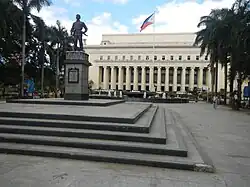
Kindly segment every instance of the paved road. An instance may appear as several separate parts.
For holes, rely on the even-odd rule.
[[[183,120],[204,151],[211,158],[217,169],[217,173],[213,174],[174,170],[144,167],[116,164],[100,163],[80,161],[63,160],[57,159],[36,157],[7,155],[0,155],[0,182],[3,187],[94,187],[230,187],[250,187],[250,116],[244,113],[234,112],[220,107],[216,110],[213,110],[212,106],[204,103],[199,103],[195,104],[191,103],[189,104],[171,104],[161,105],[177,114],[180,114],[179,120]]]

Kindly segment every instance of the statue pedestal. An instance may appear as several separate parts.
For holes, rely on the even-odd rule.
[[[89,71],[89,67],[92,64],[88,62],[89,55],[82,51],[68,51],[67,53],[66,51],[65,70],[65,90],[64,99],[67,100],[88,100],[89,98],[88,79]]]

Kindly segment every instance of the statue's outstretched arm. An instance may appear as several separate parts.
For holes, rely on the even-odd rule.
[[[88,29],[85,23],[83,21],[83,27],[85,31],[84,32],[85,34],[88,30]]]

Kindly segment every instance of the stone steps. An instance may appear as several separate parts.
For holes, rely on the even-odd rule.
[[[34,126],[14,125],[6,125],[0,124],[0,133],[23,134],[50,136],[69,137],[83,138],[94,139],[112,140],[121,141],[142,142],[146,143],[165,144],[166,142],[166,136],[160,135],[158,132],[154,133],[144,134],[146,133],[132,133],[112,131],[94,130],[82,129],[64,128],[42,127],[38,126],[37,128],[34,124]]]
[[[0,153],[16,154],[37,156],[50,157],[62,158],[82,160],[105,162],[117,163],[139,165],[150,166],[164,168],[178,169],[187,170],[198,171],[213,172],[214,169],[202,162],[198,162],[194,159],[190,157],[180,157],[161,155],[144,154],[136,153],[129,153],[114,151],[97,150],[91,149],[70,148],[51,146],[40,145],[26,144],[4,143],[0,143]]]
[[[196,147],[188,137],[186,132],[174,114],[170,112],[166,112],[164,108],[152,105],[145,106],[138,104],[139,106],[132,104],[129,106],[122,105],[127,109],[137,107],[136,112],[127,114],[120,113],[119,119],[125,116],[131,119],[134,117],[138,118],[133,124],[131,120],[129,123],[122,121],[109,121],[111,116],[112,120],[116,116],[104,114],[108,119],[97,121],[88,119],[85,121],[80,118],[71,120],[75,115],[70,115],[71,107],[57,113],[58,120],[54,115],[52,119],[41,112],[48,108],[37,109],[36,112],[40,111],[40,119],[36,116],[32,116],[32,108],[28,107],[29,112],[20,114],[20,106],[14,106],[18,109],[19,113],[10,111],[4,113],[4,109],[0,110],[0,153],[40,156],[86,160],[141,165],[168,168],[205,171],[212,172],[213,170],[212,166],[205,163],[199,153]],[[117,106],[113,106],[112,111],[115,113]],[[67,113],[69,117],[65,118],[63,112]],[[85,110],[85,114],[92,114]],[[100,118],[101,115],[95,115]]]
[[[59,123],[51,123],[51,120],[47,121],[48,120],[27,119],[13,118],[0,118],[0,133],[22,134],[31,135],[39,135],[48,136],[65,137],[86,138],[90,139],[111,140],[120,141],[139,142],[159,144],[166,144],[166,138],[165,126],[161,120],[164,116],[163,112],[161,109],[159,112],[155,112],[155,118],[151,116],[149,122],[147,126],[150,126],[150,129],[148,128],[149,133],[139,132],[129,132],[128,129],[125,133],[123,127],[121,131],[114,131],[114,128],[109,131],[102,123],[94,127],[100,127],[98,128],[86,129],[84,125],[75,124],[75,121],[69,124],[68,125],[68,121],[63,122]],[[119,130],[121,124],[117,124],[119,125],[117,130]],[[78,128],[73,128],[76,126]]]
[[[7,142],[22,143],[44,145],[60,146],[81,148],[98,149],[110,150],[114,151],[133,152],[145,153],[158,154],[173,155],[178,156],[187,156],[187,150],[179,148],[178,144],[175,142],[171,144],[166,144],[165,120],[164,113],[164,109],[159,109],[159,112],[155,107],[154,111],[158,111],[154,114],[155,118],[150,117],[150,123],[152,127],[149,134],[141,133],[116,132],[108,131],[96,130],[94,133],[92,130],[93,137],[81,137],[85,135],[86,129],[76,129],[55,128],[47,127],[37,127],[36,124],[32,124],[32,126],[12,125],[0,125],[0,138],[2,142]],[[151,137],[158,138],[165,141],[160,142],[162,144],[156,144],[158,142],[152,141]],[[109,139],[111,134],[113,138],[113,141]],[[126,140],[120,138],[126,136]],[[134,139],[139,140],[138,142],[132,140]],[[67,137],[68,133],[70,136]],[[129,142],[127,140],[130,138]],[[105,135],[103,139],[104,133]]]
[[[132,142],[119,141],[103,140],[94,139],[74,138],[63,137],[47,136],[32,135],[14,134],[0,133],[0,138],[1,142],[9,142],[13,143],[32,144],[39,145],[56,146],[76,148],[93,149],[103,150],[118,151],[122,152],[139,153],[157,154],[162,155],[178,156],[187,157],[187,150],[183,150],[178,147],[178,145],[172,146],[157,144],[144,143]]]
[[[108,119],[103,118],[101,122],[93,121],[92,117],[84,118],[83,120],[75,118],[71,116],[59,115],[51,114],[51,118],[47,115],[40,114],[40,119],[39,116],[33,116],[32,114],[28,113],[3,112],[0,112],[0,124],[11,125],[25,125],[30,126],[53,127],[65,128],[84,129],[100,130],[117,131],[123,132],[144,133],[149,133],[153,120],[157,112],[158,108],[157,106],[152,106],[145,111],[135,124],[123,123],[122,122],[118,123],[119,120],[115,122],[114,118],[110,123]],[[88,121],[84,121],[84,119],[87,120]]]
[[[151,109],[150,113],[152,113],[152,104],[135,104],[123,103],[107,107],[96,107],[74,106],[69,105],[64,107],[56,105],[46,105],[42,104],[38,105],[25,104],[11,103],[6,103],[6,108],[0,108],[0,117],[21,118],[35,119],[58,120],[78,121],[95,122],[100,122],[119,123],[134,124],[143,117],[145,113],[146,113]]]
[[[99,100],[93,100],[83,101],[65,100],[60,98],[56,99],[52,98],[54,99],[7,99],[6,102],[9,103],[29,104],[38,104],[55,105],[65,105],[84,106],[92,106],[105,107],[110,106],[121,103],[123,103],[126,101],[119,99],[121,100],[103,100],[97,99]]]

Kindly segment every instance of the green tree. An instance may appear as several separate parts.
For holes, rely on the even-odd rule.
[[[215,37],[216,36],[215,29],[218,22],[216,9],[215,11],[214,9],[210,14],[211,15],[201,17],[199,22],[197,26],[198,28],[203,27],[205,27],[204,28],[197,32],[194,44],[195,45],[200,47],[200,56],[207,55],[205,56],[210,56],[210,64],[212,76],[212,92],[217,92],[217,75],[216,77],[218,65],[217,63],[218,61],[218,55],[217,50],[218,52],[217,46],[218,48],[218,42]],[[216,68],[214,68],[214,67],[216,63]],[[215,85],[215,89],[214,91],[214,87]]]
[[[58,20],[57,19],[56,25],[51,27],[50,34],[50,40],[51,44],[50,49],[51,49],[49,53],[53,56],[56,56],[56,64],[54,60],[52,63],[56,71],[56,88],[59,88],[59,74],[60,70],[62,67],[65,57],[66,50],[67,51],[72,49],[71,43],[72,45],[73,39],[68,34],[66,28],[62,26],[61,22]],[[53,58],[51,59],[55,60],[55,58]]]
[[[233,5],[231,9],[220,9],[212,10],[210,14],[206,16],[201,17],[200,24],[199,22],[198,27],[204,26],[204,28],[197,32],[197,36],[194,45],[199,45],[201,49],[201,55],[205,54],[210,56],[211,61],[210,64],[213,70],[214,64],[216,64],[215,75],[217,75],[218,69],[218,63],[221,63],[225,70],[225,90],[224,94],[226,99],[227,87],[227,81],[229,77],[230,83],[230,92],[233,93],[233,83],[235,79],[236,75],[238,75],[238,97],[240,103],[241,95],[241,88],[242,80],[246,78],[247,75],[249,75],[249,50],[249,40],[249,24],[250,20],[249,7],[249,1],[237,0]],[[217,76],[215,76],[215,91],[217,94]],[[227,75],[228,64],[230,68],[229,76]]]
[[[20,40],[22,24],[22,12],[13,4],[11,0],[1,0],[0,3],[0,53],[7,59],[16,53],[20,53],[21,51],[21,40]]]
[[[48,38],[49,30],[45,23],[40,17],[32,16],[35,24],[35,28],[34,35],[37,39],[39,44],[39,54],[38,52],[39,57],[38,60],[39,68],[41,68],[41,91],[42,97],[44,94],[44,74],[45,52],[48,48],[47,42],[49,42],[49,36]]]
[[[24,77],[24,69],[26,53],[25,52],[26,34],[26,26],[28,18],[31,14],[31,10],[34,9],[35,9],[38,11],[40,11],[43,6],[49,6],[51,5],[51,1],[49,0],[12,0],[20,6],[22,11],[23,16],[23,23],[22,40],[22,73],[21,90],[21,95],[23,96]]]

